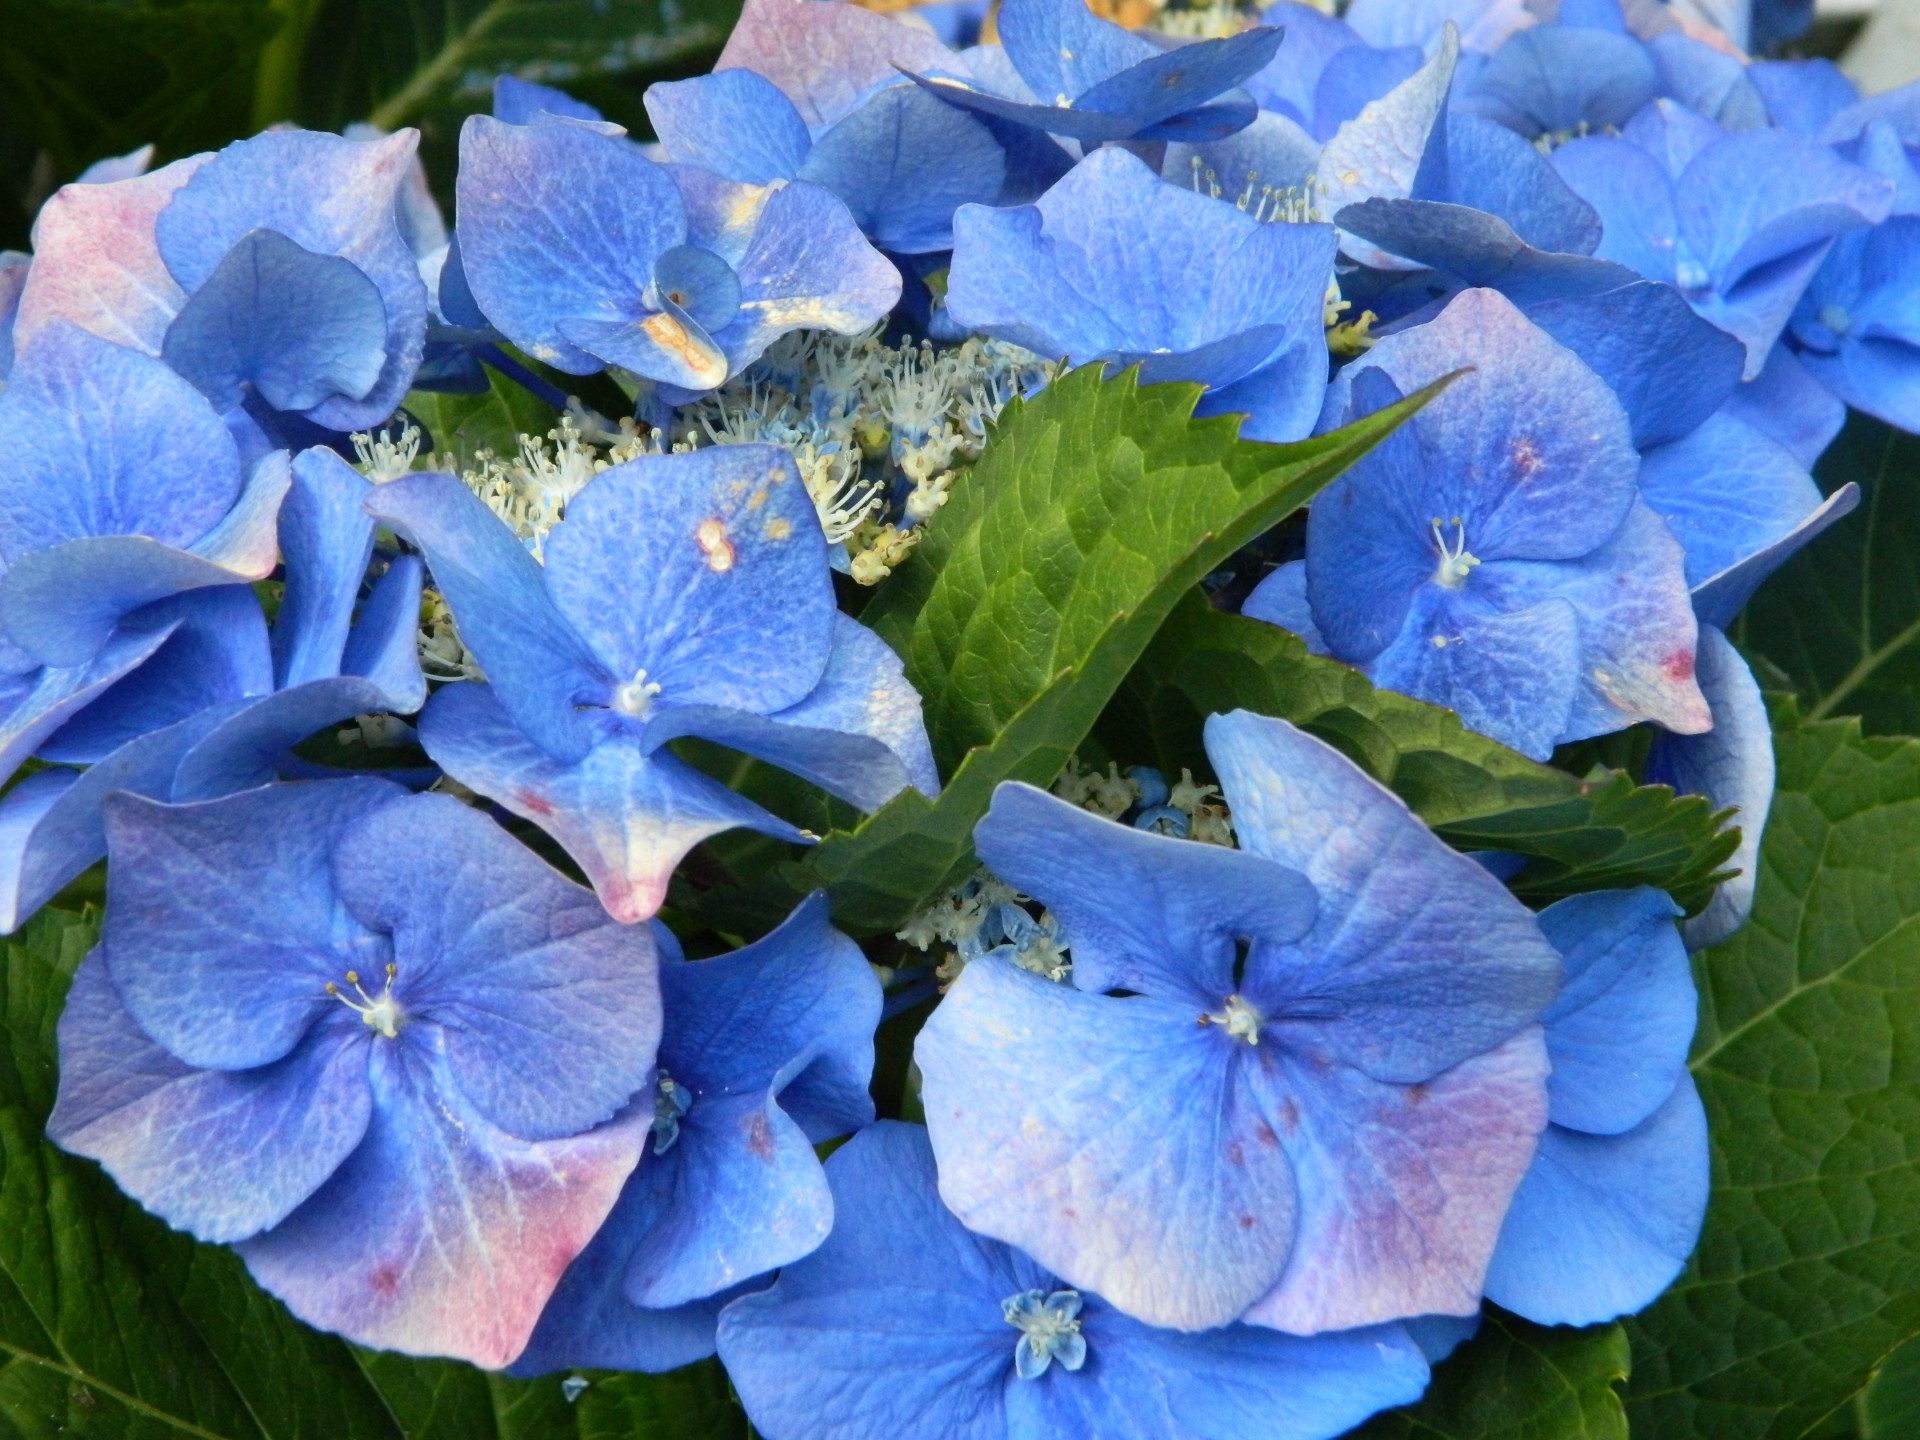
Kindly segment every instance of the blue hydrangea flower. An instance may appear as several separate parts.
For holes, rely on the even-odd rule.
[[[66,1150],[95,1159],[145,1207],[204,1241],[235,1245],[255,1279],[305,1321],[372,1346],[504,1366],[520,1352],[553,1285],[604,1220],[647,1137],[651,1103],[628,1104],[652,1077],[661,1014],[652,932],[611,922],[588,892],[566,880],[477,812],[445,796],[411,796],[386,781],[360,778],[259,788],[222,800],[173,808],[123,794],[109,799],[110,875],[101,944],[77,973],[59,1029],[60,1086],[48,1133]]]
[[[1806,370],[1846,403],[1908,431],[1920,430],[1920,215],[1896,215],[1869,230],[1842,235],[1810,284],[1789,322],[1788,336]]]
[[[665,1012],[650,1143],[603,1229],[561,1280],[515,1373],[532,1375],[574,1365],[664,1371],[712,1354],[720,1308],[748,1281],[814,1251],[835,1224],[835,1205],[812,1146],[872,1122],[873,1033],[881,1017],[881,988],[858,946],[830,926],[825,896],[817,892],[766,938],[725,956],[688,963],[656,921],[663,948],[661,987]]]
[[[9,459],[0,476],[0,751],[0,775],[10,773],[64,722],[159,649],[180,619],[158,604],[184,592],[263,578],[276,563],[275,516],[290,481],[286,455],[273,451],[246,470],[233,438],[204,398],[160,361],[99,339],[62,320],[43,326],[25,346],[0,405],[0,447]]]
[[[1251,122],[1257,106],[1239,87],[1271,61],[1283,37],[1278,29],[1260,25],[1228,37],[1195,41],[1168,49],[1093,14],[1080,0],[1002,0],[996,18],[999,42],[1022,86],[1019,93],[1005,94],[946,75],[917,75],[921,85],[956,108],[1090,144],[1126,140],[1148,142],[1220,139]]]
[[[305,770],[288,752],[293,744],[326,726],[369,712],[411,713],[427,696],[415,645],[422,568],[417,556],[396,557],[359,605],[373,542],[373,522],[361,506],[370,485],[330,451],[315,449],[296,457],[278,529],[287,583],[271,631],[250,589],[232,584],[203,589],[148,607],[147,618],[171,626],[164,641],[147,660],[68,719],[35,752],[49,764],[0,795],[0,930],[12,931],[76,875],[107,853],[101,800],[116,789],[173,802],[215,798]]]
[[[742,185],[691,168],[658,166],[616,128],[541,113],[523,127],[476,115],[462,128],[459,197],[459,255],[466,283],[485,317],[527,353],[568,373],[587,374],[615,364],[686,397],[717,387],[790,330],[812,327],[856,334],[888,314],[900,294],[899,272],[865,240],[839,199],[810,184]]]
[[[397,222],[397,195],[411,174],[418,132],[408,130],[366,142],[307,131],[271,131],[137,178],[101,185],[69,186],[51,199],[42,214],[44,263],[35,267],[22,300],[17,332],[22,344],[55,318],[67,320],[106,339],[163,357],[224,411],[242,404],[296,414],[331,430],[352,430],[386,419],[404,395],[421,358],[427,307],[418,267]]]
[[[1597,254],[1676,287],[1703,316],[1742,341],[1747,350],[1746,377],[1756,375],[1837,235],[1884,220],[1892,203],[1893,184],[1805,138],[1779,128],[1732,133],[1670,101],[1658,101],[1632,120],[1618,136],[1585,136],[1555,150],[1553,160],[1563,179],[1602,216],[1603,235]]]
[[[1143,1325],[1090,1291],[1071,1286],[1016,1250],[966,1230],[940,1202],[932,1152],[920,1127],[884,1121],[861,1132],[825,1162],[839,1210],[834,1230],[817,1252],[784,1270],[773,1288],[735,1301],[722,1313],[720,1354],[757,1432],[773,1440],[1043,1440],[1074,1434],[1114,1440],[1215,1440],[1252,1434],[1282,1440],[1320,1440],[1344,1432],[1378,1410],[1418,1398],[1427,1380],[1427,1363],[1401,1327],[1385,1326],[1307,1339],[1240,1324],[1195,1335]]]
[[[969,963],[921,1032],[915,1049],[943,1198],[967,1226],[1020,1247],[1062,1279],[1149,1323],[1196,1331],[1243,1318],[1302,1335],[1478,1306],[1486,1259],[1545,1116],[1545,1056],[1534,1020],[1556,990],[1560,965],[1530,914],[1485,870],[1440,842],[1393,796],[1338,753],[1285,723],[1241,712],[1208,720],[1205,739],[1243,850],[1198,845],[1111,823],[1029,787],[1003,784],[974,837],[984,863],[1061,916],[1073,939],[1072,985],[1050,983],[992,956]]]
[[[1000,122],[960,114],[905,78],[908,73],[972,74],[971,67],[924,31],[853,5],[817,0],[755,0],[745,7],[713,74],[649,87],[645,102],[666,158],[755,186],[796,179],[821,186],[840,198],[869,237],[888,253],[910,255],[949,249],[953,210],[965,203],[1012,203],[1031,198],[1026,171],[1036,164],[1055,177],[1071,163],[1051,140],[1019,135]]]
[[[1678,1276],[1697,1240],[1709,1193],[1707,1120],[1685,1062],[1696,1024],[1697,1000],[1686,950],[1672,922],[1678,910],[1663,892],[1644,888],[1571,897],[1541,912],[1538,923],[1564,959],[1566,979],[1542,1018],[1553,1071],[1548,1081],[1549,1123],[1506,1217],[1487,1277],[1488,1298],[1542,1325],[1589,1325],[1642,1309]]]
[[[694,734],[776,764],[861,807],[875,810],[909,784],[932,795],[938,788],[917,696],[885,642],[835,609],[821,526],[790,455],[768,445],[740,445],[637,460],[600,473],[569,503],[567,518],[546,538],[544,567],[457,479],[423,473],[377,487],[367,507],[417,543],[488,683],[444,686],[424,710],[419,731],[429,754],[459,781],[549,831],[582,866],[613,915],[632,922],[654,914],[678,859],[704,837],[741,825],[794,840],[802,834],[664,751],[668,740]]]
[[[1309,432],[1324,390],[1327,365],[1322,306],[1332,273],[1335,239],[1324,225],[1271,223],[1158,179],[1147,165],[1121,149],[1105,148],[1088,157],[1034,206],[1000,210],[970,205],[956,216],[947,310],[958,324],[1057,358],[1140,365],[1147,381],[1190,380],[1207,385],[1198,414],[1246,413],[1243,434],[1259,440],[1292,440]]]
[[[1524,0],[1354,0],[1344,15],[1345,22],[1368,44],[1379,48],[1414,46],[1430,51],[1438,44],[1447,25],[1454,25],[1464,49],[1486,55],[1498,50],[1509,36],[1536,23],[1536,18]]]
[[[1694,676],[1696,633],[1680,545],[1638,492],[1639,463],[1625,413],[1601,379],[1496,293],[1463,291],[1435,321],[1385,338],[1335,382],[1328,413],[1369,412],[1456,369],[1474,367],[1322,494],[1310,511],[1305,565],[1276,572],[1247,602],[1246,613],[1307,632],[1330,654],[1362,669],[1378,684],[1454,709],[1468,726],[1543,760],[1557,744],[1652,720],[1685,734],[1711,724]],[[1305,626],[1292,596],[1305,603],[1312,624]]]

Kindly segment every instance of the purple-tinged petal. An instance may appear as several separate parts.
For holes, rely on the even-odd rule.
[[[172,807],[122,793],[104,802],[110,859],[108,905],[103,931],[115,987],[139,1027],[186,1064],[223,1070],[242,1070],[273,1063],[292,1051],[321,1015],[346,1014],[324,988],[352,967],[372,977],[387,957],[385,942],[356,923],[334,892],[328,859],[339,837],[353,821],[405,792],[385,781],[357,778],[259,789],[213,803]]]
[[[522,127],[475,115],[462,127],[458,201],[460,251],[464,274],[485,317],[532,356],[574,375],[596,372],[610,356],[590,353],[565,335],[567,321],[632,331],[632,345],[647,349],[646,323],[672,341],[670,318],[643,305],[657,258],[686,239],[684,210],[671,176],[627,141],[581,124],[549,119]]]
[[[576,632],[549,596],[546,573],[513,533],[467,487],[450,475],[420,473],[373,488],[364,503],[370,514],[398,530],[424,552],[435,585],[455,615],[463,643],[474,653],[497,690],[497,701],[532,740],[561,761],[580,758],[591,742],[585,721],[574,707],[588,694],[604,692],[611,678],[603,662]]]
[[[1813,479],[1785,449],[1750,426],[1717,413],[1684,438],[1646,452],[1641,469],[1641,492],[1646,504],[1663,518],[1686,552],[1686,579],[1695,586],[1792,532],[1822,501]]]
[[[1850,481],[1834,493],[1787,535],[1703,581],[1693,592],[1694,608],[1701,625],[1728,627],[1763,581],[1801,548],[1856,508],[1862,495],[1857,485]]]
[[[1551,1125],[1542,1135],[1536,1160],[1514,1196],[1487,1279],[1487,1293],[1496,1303],[1541,1324],[1589,1325],[1644,1308],[1678,1276],[1698,1237],[1708,1198],[1709,1162],[1706,1119],[1692,1078],[1683,1073],[1669,1100],[1636,1128],[1621,1135],[1595,1136]]]
[[[798,842],[803,833],[666,754],[650,755],[636,739],[619,733],[603,740],[574,762],[559,761],[520,732],[489,686],[462,684],[445,687],[430,701],[419,722],[421,741],[434,760],[461,782],[549,832],[581,866],[610,914],[626,923],[647,919],[659,910],[673,869],[690,849],[708,836],[742,826]]]
[[[686,80],[657,83],[648,88],[644,98],[648,116],[670,162],[694,165],[737,182],[758,185],[796,178],[813,144],[806,125],[790,100],[767,78],[749,69],[728,69]]]
[[[1297,1235],[1287,1267],[1277,1284],[1245,1313],[1247,1321],[1298,1334],[1313,1334],[1413,1315],[1474,1313],[1478,1309],[1483,1278],[1512,1195],[1529,1166],[1547,1116],[1543,1081],[1549,1068],[1540,1032],[1532,1028],[1412,1089],[1379,1085],[1352,1071],[1291,1063],[1284,1080],[1297,1098],[1299,1127],[1286,1135],[1300,1193]]]
[[[1295,1197],[1291,1162],[1277,1135],[1286,1122],[1247,1075],[1274,1052],[1257,1053],[1218,1027],[1196,1026],[1191,1001],[1092,995],[1033,976],[991,955],[969,963],[920,1033],[915,1049],[931,1141],[939,1158],[941,1196],[967,1227],[1017,1246],[1072,1284],[1097,1290],[1127,1312],[1154,1324],[1200,1330],[1232,1321],[1269,1287],[1293,1245]]]
[[[799,703],[819,684],[828,664],[836,613],[818,516],[790,455],[771,445],[711,447],[691,454],[645,457],[597,474],[569,504],[566,520],[546,539],[544,580],[554,606],[594,647],[619,687],[644,675],[656,708],[713,704],[766,715]],[[468,641],[491,676],[493,663],[483,648]],[[465,621],[457,598],[450,596],[457,620]]]
[[[106,953],[97,950],[77,970],[59,1026],[60,1088],[47,1133],[63,1149],[99,1161],[124,1191],[170,1224],[212,1244],[243,1240],[279,1223],[319,1188],[362,1140],[371,1114],[366,1036],[340,1027],[316,1032],[279,1062],[241,1071],[197,1070],[181,1063],[139,1029],[123,1005],[109,977]]]
[[[901,72],[953,70],[957,58],[926,30],[853,5],[819,5],[816,0],[748,0],[714,68],[716,72],[745,68],[765,76],[787,95],[810,128],[825,127],[850,112],[877,84],[895,82]]]
[[[197,155],[175,162],[147,176],[107,184],[63,186],[41,209],[34,224],[37,255],[21,298],[13,335],[19,349],[51,323],[62,319],[106,340],[157,357],[168,325],[184,302],[185,294],[162,262],[154,237],[156,217],[210,155]]]
[[[1785,345],[1775,345],[1760,373],[1737,388],[1725,407],[1729,415],[1772,437],[1786,448],[1803,467],[1810,469],[1845,424],[1847,406],[1809,372],[1803,363]]]
[[[498,1130],[467,1102],[442,1059],[409,1053],[382,1057],[373,1072],[374,1114],[364,1141],[316,1194],[279,1226],[237,1247],[254,1278],[307,1323],[342,1334],[357,1343],[412,1354],[453,1356],[490,1369],[509,1365],[521,1352],[556,1282],[604,1221],[646,1138],[648,1117],[640,1111],[573,1138],[530,1143]]]
[[[371,553],[374,523],[362,506],[373,487],[333,451],[317,447],[299,453],[291,463],[292,484],[279,516],[279,544],[286,570],[286,587],[273,629],[274,681],[282,688],[339,674],[355,606]]]
[[[510,124],[530,124],[539,113],[596,122],[605,119],[597,109],[557,89],[522,79],[509,73],[495,76],[492,93],[492,113],[495,118]]]
[[[1636,1126],[1665,1102],[1683,1073],[1696,1024],[1697,1000],[1687,953],[1673,920],[1681,913],[1664,892],[1644,886],[1634,890],[1587,893],[1560,901],[1540,913],[1539,924],[1564,961],[1567,981],[1542,1018],[1552,1070],[1547,1084],[1551,1123],[1595,1134],[1619,1134]]]
[[[1697,675],[1715,720],[1713,730],[1697,735],[1656,734],[1647,759],[1646,781],[1671,785],[1678,793],[1704,795],[1716,809],[1735,808],[1740,844],[1727,863],[1740,872],[1718,888],[1704,911],[1682,923],[1688,947],[1697,950],[1721,943],[1744,924],[1751,910],[1757,878],[1760,845],[1774,791],[1775,769],[1771,724],[1761,692],[1745,662],[1717,627],[1702,623]]]
[[[1255,945],[1241,991],[1285,1029],[1284,1047],[1303,1046],[1383,1081],[1410,1085],[1427,1079],[1500,1043],[1532,1022],[1556,991],[1561,965],[1530,913],[1481,867],[1436,839],[1401,800],[1332,748],[1283,721],[1240,711],[1208,718],[1205,739],[1244,849],[1306,875],[1320,900],[1313,928],[1294,945]]]
[[[1315,892],[1299,873],[1256,855],[1160,836],[1102,818],[1029,786],[1011,783],[998,786],[988,813],[976,826],[975,843],[983,861],[1010,885],[1040,897],[1062,919],[1071,938],[1076,986],[1092,993],[1123,988],[1209,1010],[1235,985],[1236,940],[1281,944],[1306,934],[1316,912]]]
[[[333,878],[342,903],[369,929],[391,936],[395,995],[405,1016],[436,1024],[444,1033],[445,1075],[489,1122],[523,1139],[548,1140],[576,1134],[611,1118],[652,1076],[661,1022],[655,946],[650,930],[611,921],[587,890],[567,880],[480,812],[444,795],[419,795],[364,813],[340,833],[332,857]]]
[[[377,140],[357,141],[314,131],[271,131],[230,145],[192,175],[155,222],[156,243],[172,275],[190,293],[209,283],[231,249],[252,230],[275,230],[307,251],[348,261],[377,289],[385,314],[385,360],[371,386],[358,394],[339,392],[308,409],[312,420],[329,429],[347,430],[384,420],[402,398],[421,359],[428,301],[413,254],[399,230],[396,197],[412,170],[419,133],[410,129]]]

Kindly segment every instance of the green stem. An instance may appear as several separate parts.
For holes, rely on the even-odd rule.
[[[271,8],[281,16],[281,25],[263,49],[257,68],[252,120],[256,130],[297,118],[301,71],[308,38],[323,0],[271,0]]]
[[[369,123],[381,130],[390,131],[403,124],[436,93],[465,69],[469,53],[489,29],[513,9],[514,0],[492,0],[462,31],[452,36],[432,58],[417,68],[401,88],[375,108],[368,117]]]

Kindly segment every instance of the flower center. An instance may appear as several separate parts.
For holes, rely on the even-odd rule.
[[[362,987],[359,973],[353,969],[345,972],[345,980],[353,991],[353,997],[345,993],[333,981],[326,984],[325,991],[360,1016],[364,1024],[390,1039],[395,1037],[403,1017],[400,1007],[391,993],[397,966],[390,961],[385,967],[385,985],[378,997],[369,996]]]
[[[1220,1012],[1200,1015],[1197,1023],[1203,1028],[1209,1025],[1220,1025],[1231,1038],[1243,1040],[1250,1045],[1257,1045],[1262,1015],[1237,993],[1227,997]]]
[[[1084,1302],[1078,1292],[1067,1288],[1049,1293],[1036,1289],[1014,1294],[1002,1302],[1003,1319],[1021,1332],[1015,1348],[1015,1370],[1020,1379],[1038,1379],[1056,1359],[1067,1372],[1079,1371],[1085,1361],[1088,1349],[1077,1318]]]
[[[655,1101],[655,1115],[651,1128],[654,1155],[663,1155],[673,1148],[679,1137],[682,1119],[692,1107],[693,1097],[687,1088],[676,1083],[666,1071],[660,1070],[658,1077]]]
[[[652,714],[655,699],[661,692],[661,685],[647,680],[647,671],[643,668],[637,671],[631,680],[615,689],[612,699],[612,708],[622,714],[638,720],[645,720]]]
[[[1816,317],[1819,323],[1837,336],[1844,335],[1851,329],[1851,316],[1845,307],[1835,304],[1828,304],[1819,309]]]
[[[1479,559],[1467,552],[1462,521],[1457,515],[1450,522],[1452,536],[1447,535],[1440,517],[1433,517],[1431,529],[1439,555],[1439,562],[1432,578],[1435,583],[1447,589],[1457,588],[1465,581],[1473,568],[1481,564]]]

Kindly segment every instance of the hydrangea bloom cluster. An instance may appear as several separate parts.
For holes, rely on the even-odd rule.
[[[1765,577],[1857,503],[1808,473],[1850,407],[1920,429],[1920,91],[1863,99],[1824,62],[1762,62],[1658,0],[1377,0],[1180,11],[1128,30],[1069,0],[882,13],[841,0],[749,0],[712,74],[651,87],[646,143],[567,94],[505,75],[461,131],[451,226],[415,158],[416,135],[276,130],[149,171],[150,152],[104,163],[46,202],[31,254],[0,265],[0,928],[10,931],[105,858],[102,939],[72,979],[50,1135],[176,1229],[227,1247],[300,1318],[364,1344],[540,1376],[592,1365],[658,1372],[718,1354],[768,1439],[1330,1436],[1423,1392],[1440,1334],[1469,1328],[1487,1300],[1543,1324],[1594,1324],[1646,1306],[1685,1265],[1707,1203],[1707,1121],[1685,1065],[1697,1004],[1688,958],[1744,922],[1775,776],[1764,700],[1726,630]],[[1252,442],[1304,442],[1428,391],[1428,402],[1318,495],[1241,611],[1526,757],[1645,725],[1645,777],[1739,810],[1738,874],[1691,918],[1652,888],[1574,895],[1536,914],[1338,749],[1282,720],[1234,710],[1166,769],[1073,759],[1048,790],[1007,782],[967,814],[979,869],[863,950],[818,891],[782,917],[702,913],[700,875],[943,792],[916,678],[863,608],[874,585],[905,586],[1005,408],[1077,366],[1179,383]],[[464,455],[420,421],[431,397],[499,386],[550,406],[551,428]],[[876,1029],[927,1007],[909,1102],[874,1091]]]

